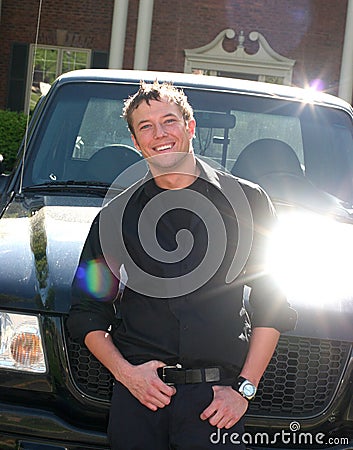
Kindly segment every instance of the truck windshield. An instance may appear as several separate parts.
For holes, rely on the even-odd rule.
[[[353,194],[353,156],[352,121],[349,115],[342,110],[290,100],[264,97],[247,93],[218,92],[199,89],[185,88],[185,92],[194,109],[197,123],[196,135],[193,143],[196,154],[213,164],[220,165],[231,173],[263,185],[273,198],[280,199],[283,194],[283,182],[288,184],[288,192],[305,183],[318,191],[328,194],[352,206]],[[92,83],[63,84],[50,100],[40,131],[31,141],[30,158],[26,161],[23,188],[45,183],[79,182],[86,183],[105,183],[109,186],[124,169],[141,160],[142,156],[134,148],[125,122],[121,117],[123,101],[137,89],[136,84]]]

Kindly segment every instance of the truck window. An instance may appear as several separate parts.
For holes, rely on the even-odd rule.
[[[117,100],[113,99],[99,98],[94,97],[89,99],[85,112],[84,112],[76,140],[72,158],[87,160],[97,152],[101,148],[114,144],[119,143],[133,146],[133,144],[125,121],[121,120],[121,114],[123,106],[122,99]]]
[[[233,170],[239,157],[243,158],[244,150],[254,144],[272,141],[292,152],[303,176],[318,188],[352,205],[353,193],[353,147],[351,118],[343,111],[307,103],[228,92],[219,92],[187,88],[185,92],[193,106],[198,124],[194,141],[195,153],[238,175]],[[100,149],[117,145],[132,147],[132,143],[126,123],[121,117],[123,100],[136,91],[136,85],[96,83],[65,84],[58,89],[54,98],[47,99],[50,103],[41,131],[32,144],[31,159],[26,165],[24,186],[51,181],[83,180],[94,182],[95,175],[84,170],[90,165],[108,164],[112,166],[111,175],[104,181],[104,173],[96,180],[110,184],[115,177],[114,168],[115,162],[110,163],[107,159],[100,161],[97,153]],[[267,165],[278,165],[278,157],[272,155],[273,161],[262,153]],[[126,165],[132,164],[134,160],[124,146],[126,155],[121,152],[121,158],[127,158]],[[261,179],[250,180],[261,184]]]

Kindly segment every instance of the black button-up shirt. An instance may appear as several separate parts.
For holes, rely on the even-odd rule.
[[[165,191],[158,187],[151,176],[123,192],[102,209],[94,221],[84,247],[74,280],[72,306],[67,324],[73,337],[83,342],[87,332],[110,329],[114,342],[126,359],[133,363],[140,363],[153,359],[161,360],[168,364],[180,363],[190,367],[217,365],[242,367],[248,346],[248,315],[244,313],[244,284],[251,288],[249,311],[252,327],[272,327],[282,331],[294,328],[297,316],[266,271],[265,264],[268,237],[275,223],[274,210],[266,194],[257,186],[235,178],[198,161],[202,174],[188,189]],[[122,296],[118,295],[122,265],[128,278]],[[180,236],[180,230],[190,230],[188,235]]]

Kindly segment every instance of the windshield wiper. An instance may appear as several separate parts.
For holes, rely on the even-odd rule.
[[[93,192],[102,191],[106,192],[109,188],[112,189],[121,190],[126,189],[126,186],[122,186],[114,184],[113,186],[109,183],[94,181],[85,181],[67,180],[65,181],[55,181],[47,182],[29,186],[23,187],[23,191],[40,191],[47,190],[54,191],[69,190],[70,192],[74,191],[78,191]]]

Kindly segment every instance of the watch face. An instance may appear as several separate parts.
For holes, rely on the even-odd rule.
[[[256,390],[255,386],[249,383],[248,383],[244,385],[242,390],[243,390],[244,395],[247,397],[253,397],[251,396],[255,395]]]
[[[237,381],[231,386],[237,391],[244,397],[249,401],[253,399],[257,391],[256,387],[252,382],[248,380],[243,377],[239,376]]]

